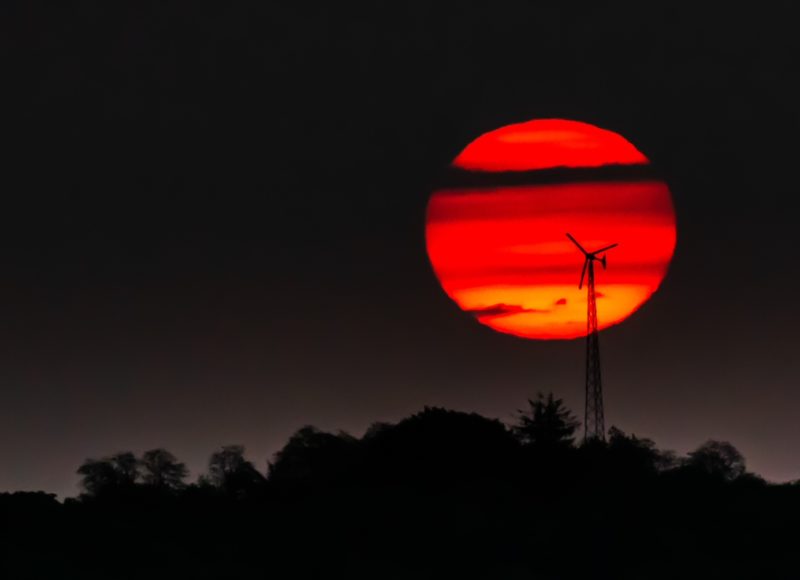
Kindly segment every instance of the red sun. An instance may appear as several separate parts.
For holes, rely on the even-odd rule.
[[[427,208],[426,237],[429,259],[444,290],[458,305],[482,323],[498,331],[532,339],[568,339],[586,335],[587,289],[577,289],[584,257],[565,235],[570,231],[588,251],[619,242],[607,255],[608,270],[596,269],[598,324],[601,329],[623,321],[645,303],[662,283],[676,244],[675,216],[670,192],[666,184],[655,176],[646,157],[621,135],[583,122],[549,119],[506,126],[482,135],[466,147],[451,164],[441,186],[433,193]]]

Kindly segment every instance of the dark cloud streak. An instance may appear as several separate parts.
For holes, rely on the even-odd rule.
[[[536,309],[526,308],[520,305],[495,304],[484,308],[468,310],[467,312],[478,318],[487,317],[497,317],[523,313],[546,313],[551,311],[547,309]]]

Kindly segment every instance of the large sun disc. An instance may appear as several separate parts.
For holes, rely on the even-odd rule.
[[[676,239],[675,216],[670,192],[666,184],[654,174],[648,159],[621,135],[583,122],[551,119],[508,125],[478,137],[457,156],[427,205],[426,240],[429,260],[445,292],[464,310],[494,330],[532,339],[567,339],[586,335],[587,289],[577,289],[584,256],[564,235],[571,231],[589,251],[619,242],[608,256],[609,268],[597,270],[597,310],[600,329],[619,323],[638,309],[660,286],[673,255]]]

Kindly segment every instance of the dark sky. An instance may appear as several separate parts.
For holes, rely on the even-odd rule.
[[[424,244],[424,210],[440,170],[474,137],[501,124],[557,116],[589,122],[624,134],[653,161],[673,190],[678,222],[678,249],[664,285],[648,304],[625,323],[602,333],[607,423],[655,440],[682,453],[713,437],[731,441],[745,454],[752,469],[775,481],[800,477],[796,448],[800,440],[797,335],[799,317],[796,214],[800,43],[788,0],[743,8],[678,7],[674,2],[641,2],[609,11],[600,3],[511,1],[277,2],[200,3],[190,2],[4,2],[0,8],[0,49],[5,101],[0,135],[12,151],[4,155],[0,299],[0,489],[43,489],[65,495],[77,494],[75,469],[85,458],[164,445],[200,473],[209,454],[222,444],[243,443],[258,467],[302,424],[361,433],[372,421],[394,421],[429,404],[477,412],[509,421],[530,395],[551,390],[582,414],[583,341],[528,342],[482,328],[444,295],[428,264]]]

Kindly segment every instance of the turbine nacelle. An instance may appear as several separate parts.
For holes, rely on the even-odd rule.
[[[566,235],[577,247],[584,255],[585,259],[582,271],[579,285],[579,289],[582,288],[586,273],[590,266],[591,262],[596,261],[600,262],[604,270],[607,268],[607,255],[604,253],[620,244],[616,243],[612,244],[591,252],[586,251],[581,245],[570,233],[566,233]],[[602,253],[602,256],[597,256]]]

